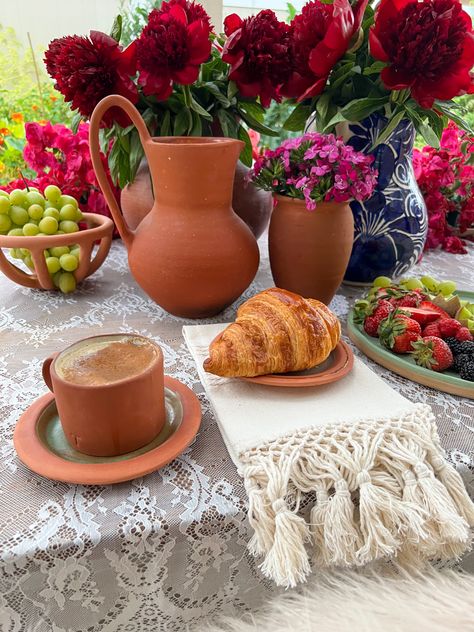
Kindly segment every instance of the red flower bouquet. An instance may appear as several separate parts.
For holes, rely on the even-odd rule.
[[[428,210],[429,229],[425,249],[431,249],[439,247],[449,252],[458,254],[467,252],[463,241],[454,233],[458,231],[461,235],[474,225],[474,139],[451,123],[443,132],[438,150],[428,147],[414,151],[414,166],[418,184],[423,194]]]

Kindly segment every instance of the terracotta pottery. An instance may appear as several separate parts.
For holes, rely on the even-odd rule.
[[[329,304],[341,283],[348,264],[352,248],[354,232],[353,216],[348,203],[343,204],[330,202],[318,204],[315,211],[307,210],[304,201],[282,196],[275,196],[277,202],[272,214],[269,231],[269,250],[271,270],[276,286],[295,292],[307,298],[314,298]]]
[[[234,211],[247,225],[257,239],[262,235],[268,225],[273,206],[272,192],[260,190],[247,180],[248,168],[238,160],[236,169],[233,190],[232,206]],[[121,195],[121,205],[123,215],[129,227],[134,230],[153,207],[154,201],[151,178],[147,163],[143,161],[138,170],[134,181],[123,189]]]
[[[50,290],[55,288],[50,274],[47,268],[44,253],[45,249],[76,244],[80,245],[80,264],[73,274],[78,283],[95,272],[105,260],[110,248],[114,226],[111,219],[100,214],[84,213],[83,216],[88,228],[74,233],[59,235],[37,236],[33,237],[23,236],[0,235],[0,270],[11,280],[25,287]],[[1,250],[3,248],[25,248],[30,250],[35,269],[34,273],[28,274],[9,261]],[[93,247],[99,241],[99,249],[94,254]]]
[[[105,98],[96,106],[90,122],[90,146],[92,159],[99,183],[106,198],[120,234],[127,247],[131,272],[144,291],[163,308],[177,316],[192,318],[208,317],[217,314],[239,297],[252,281],[258,268],[259,254],[257,243],[249,228],[233,211],[231,205],[233,181],[236,165],[243,143],[234,139],[189,137],[150,137],[144,122],[135,107],[125,98],[114,94]],[[138,129],[150,169],[156,198],[153,207],[134,232],[126,225],[107,178],[99,154],[99,126],[104,113],[112,106],[123,107]]]
[[[58,411],[65,437],[71,446],[77,451],[88,455],[108,457],[124,454],[138,449],[152,441],[162,429],[165,421],[163,357],[160,348],[150,340],[137,335],[116,334],[90,337],[75,343],[60,353],[46,359],[43,365],[43,377],[47,385],[54,394]],[[74,347],[82,345],[84,341],[111,342],[126,338],[141,338],[155,349],[154,359],[141,372],[122,379],[104,384],[80,384],[65,379],[59,375],[56,366],[67,353],[74,352]]]
[[[245,381],[270,386],[280,387],[301,388],[320,386],[338,381],[347,375],[353,368],[354,357],[351,349],[344,341],[340,340],[336,347],[327,359],[321,364],[308,370],[282,374],[270,374],[251,377],[238,378]]]
[[[153,441],[140,449],[117,457],[96,457],[85,455],[70,447],[64,436],[53,395],[48,393],[35,401],[22,415],[15,428],[13,440],[16,451],[22,462],[33,471],[49,479],[76,484],[89,485],[106,485],[131,480],[157,470],[170,462],[184,451],[193,441],[199,429],[201,420],[201,410],[199,401],[193,391],[177,380],[165,375],[164,381],[165,389],[166,421],[162,430]]]

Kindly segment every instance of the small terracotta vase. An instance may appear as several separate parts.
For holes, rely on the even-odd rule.
[[[248,168],[238,160],[236,169],[233,190],[232,207],[234,211],[247,225],[257,239],[262,235],[268,225],[273,206],[272,193],[257,188],[253,183],[247,181]],[[123,214],[129,227],[134,230],[153,207],[154,201],[151,177],[147,163],[144,159],[140,166],[133,182],[125,187],[121,193],[121,205]]]
[[[318,203],[316,211],[308,211],[304,201],[282,196],[275,196],[276,204],[271,217],[269,232],[269,251],[271,270],[276,286],[295,292],[307,298],[315,298],[328,305],[334,296],[343,279],[349,260],[352,248],[354,232],[353,216],[348,203]]]
[[[249,228],[232,210],[231,202],[235,168],[243,143],[234,139],[191,137],[151,137],[137,109],[126,99],[116,94],[103,99],[95,108],[90,122],[90,150],[98,181],[105,196],[121,236],[128,250],[130,269],[137,282],[154,301],[174,315],[190,318],[203,318],[217,314],[239,297],[252,281],[258,268],[259,254],[257,243]],[[126,111],[138,129],[150,170],[155,198],[153,207],[134,231],[127,226],[115,198],[101,162],[99,148],[99,130],[102,117],[109,108],[118,106]]]

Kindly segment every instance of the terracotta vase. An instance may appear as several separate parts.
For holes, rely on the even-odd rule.
[[[273,206],[272,193],[259,189],[246,179],[249,169],[238,160],[234,178],[232,205],[234,212],[247,224],[257,240],[267,228]],[[123,214],[127,223],[133,231],[153,207],[154,201],[152,183],[148,166],[145,159],[140,166],[133,182],[123,189],[121,195],[121,205]]]
[[[354,233],[353,215],[348,203],[318,203],[315,211],[307,210],[304,201],[282,196],[275,196],[277,202],[272,214],[269,231],[269,250],[271,270],[276,286],[295,292],[307,298],[315,298],[326,304],[330,303],[343,279],[350,257]]]
[[[104,99],[95,107],[90,124],[90,145],[93,164],[98,180],[127,249],[131,272],[144,291],[162,307],[174,315],[191,318],[209,317],[218,313],[240,296],[254,278],[259,264],[259,253],[256,241],[250,230],[232,210],[232,188],[237,160],[243,146],[242,142],[233,139],[190,137],[151,137],[138,111],[126,98],[112,94]],[[121,107],[126,111],[138,129],[150,170],[155,196],[153,207],[134,231],[129,228],[114,197],[100,159],[98,137],[101,120],[106,111],[113,106]]]

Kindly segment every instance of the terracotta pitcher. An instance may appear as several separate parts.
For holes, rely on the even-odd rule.
[[[217,314],[241,295],[254,278],[259,264],[259,253],[256,241],[248,227],[233,211],[231,206],[233,182],[236,164],[244,143],[233,139],[189,137],[151,137],[137,109],[126,98],[111,94],[97,105],[92,115],[90,125],[90,150],[96,175],[122,238],[128,250],[129,265],[135,279],[148,295],[162,307],[174,315],[189,318],[202,318]],[[122,107],[137,127],[150,169],[155,197],[154,206],[133,232],[127,225],[114,196],[100,159],[99,130],[102,117],[108,109],[115,106]]]

